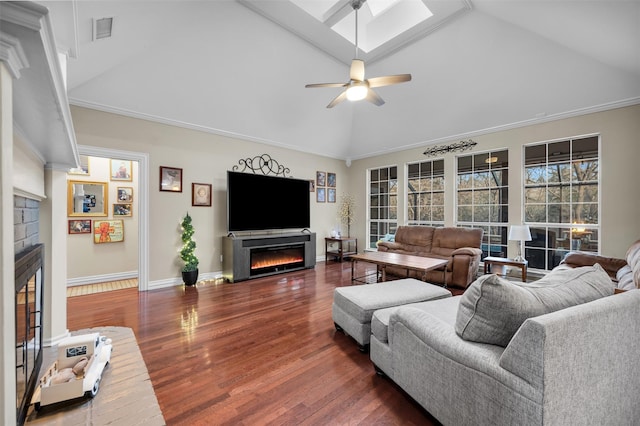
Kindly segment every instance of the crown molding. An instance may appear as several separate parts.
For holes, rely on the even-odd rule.
[[[358,160],[418,148],[422,148],[426,145],[432,145],[447,142],[454,140],[466,139],[508,130],[549,122],[586,115],[640,104],[640,97],[635,97],[626,99],[573,110],[561,113],[553,114],[535,118],[468,132],[418,142],[391,149],[375,151],[369,154],[350,158],[353,160]]]
[[[303,150],[296,146],[263,138],[248,135],[181,121],[159,116],[106,105],[93,102],[89,102],[74,98],[69,98],[70,105],[86,108],[119,115],[158,123],[217,135],[225,137],[263,144],[329,158],[335,158],[319,152]]]
[[[640,103],[640,97],[626,99],[545,116],[478,130],[426,140],[390,149],[374,151],[366,155],[349,157],[349,162],[402,151],[439,143],[447,142],[454,140],[466,139],[492,133],[553,121],[635,105]],[[218,135],[222,136],[275,146],[309,154],[346,161],[346,158],[331,157],[325,154],[309,151],[304,151],[294,146],[265,139],[203,126],[132,111],[71,98],[70,101],[72,105],[154,122]]]
[[[0,31],[0,60],[6,63],[8,69],[11,74],[13,79],[18,79],[21,75],[20,71],[24,68],[28,68],[29,64],[28,60],[20,41],[16,38],[4,32]]]

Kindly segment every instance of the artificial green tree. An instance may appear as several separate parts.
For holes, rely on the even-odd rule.
[[[199,261],[194,252],[195,252],[196,244],[192,237],[195,231],[192,223],[192,219],[188,212],[181,222],[182,238],[183,245],[180,251],[180,257],[185,262],[181,272],[189,272],[196,271],[198,268]]]

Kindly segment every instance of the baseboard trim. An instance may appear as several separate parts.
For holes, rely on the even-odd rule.
[[[67,280],[67,287],[71,287],[80,285],[93,284],[112,281],[116,281],[130,279],[138,278],[138,271],[130,271],[117,273],[73,278]]]
[[[65,338],[70,336],[70,332],[67,328],[64,333],[60,334],[60,335],[49,338],[44,338],[43,341],[43,347],[49,347],[56,346]]]
[[[162,280],[150,281],[147,290],[152,290],[170,287],[183,285],[182,277],[175,277],[173,278],[164,279]],[[208,280],[215,280],[222,279],[222,271],[217,272],[199,273],[198,278],[198,282]]]

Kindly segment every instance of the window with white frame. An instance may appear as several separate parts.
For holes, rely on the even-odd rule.
[[[407,224],[412,225],[420,225],[440,227],[444,226],[444,160],[430,160],[414,163],[407,164]]]
[[[507,257],[508,213],[508,150],[501,150],[486,153],[457,156],[457,225],[462,227],[480,228],[484,230],[482,244],[483,258],[487,256]]]
[[[529,267],[549,270],[558,265],[566,253],[571,250],[599,252],[599,136],[588,136],[525,146],[524,165],[524,210],[525,222],[531,227],[532,241],[525,242],[525,256],[529,262]]]
[[[397,227],[397,196],[398,192],[397,185],[397,166],[390,166],[369,170],[369,183],[368,206],[369,225],[368,234],[369,248],[377,248],[376,243],[387,234],[395,234]]]

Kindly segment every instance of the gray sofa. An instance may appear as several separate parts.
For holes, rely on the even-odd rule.
[[[640,291],[635,290],[613,295],[613,284],[602,268],[592,267],[585,275],[583,268],[555,272],[538,286],[530,284],[515,285],[494,275],[482,276],[471,285],[464,295],[379,310],[373,314],[370,356],[377,369],[395,382],[444,425],[631,425],[640,422],[640,405],[638,401],[640,386]]]

